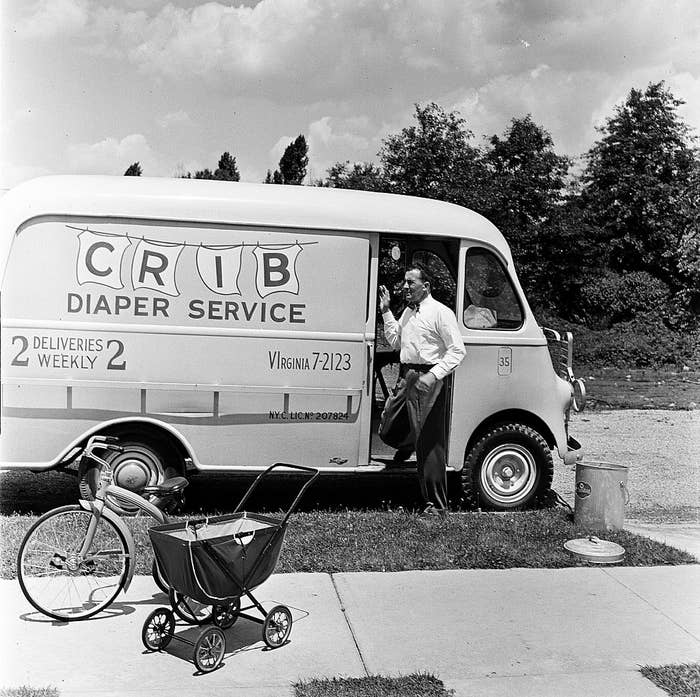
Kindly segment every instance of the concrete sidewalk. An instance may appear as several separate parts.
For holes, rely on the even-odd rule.
[[[194,697],[240,695],[263,697],[291,695],[294,681],[316,677],[358,677],[370,674],[396,675],[429,670],[459,697],[490,695],[602,697],[661,697],[665,694],[640,675],[638,666],[700,661],[700,565],[672,567],[480,570],[383,573],[302,574],[273,575],[255,594],[266,608],[281,602],[293,609],[294,625],[289,644],[273,651],[264,648],[260,625],[242,619],[226,632],[227,652],[222,667],[209,675],[195,675],[190,646],[174,640],[163,653],[146,653],[140,639],[143,622],[153,608],[168,603],[149,577],[136,577],[129,592],[98,618],[69,624],[55,623],[32,610],[23,597],[16,581],[0,581],[1,662],[0,687],[54,685],[64,697],[121,697],[184,694]],[[176,634],[195,638],[201,629],[180,625]]]
[[[634,534],[647,537],[653,540],[687,552],[700,561],[700,523],[659,524],[636,521],[629,521],[624,524],[624,529]]]

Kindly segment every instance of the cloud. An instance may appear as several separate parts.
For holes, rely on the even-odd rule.
[[[191,119],[188,113],[183,110],[179,110],[179,111],[166,114],[158,119],[158,124],[163,128],[168,128],[172,126],[192,123]]]
[[[148,176],[160,171],[156,157],[144,136],[140,134],[131,134],[119,140],[113,137],[109,137],[95,143],[83,143],[68,145],[66,152],[66,165],[69,172],[87,174],[122,174],[133,162],[140,162],[144,175]]]
[[[594,127],[591,117],[591,106],[606,102],[611,86],[596,73],[581,71],[574,80],[570,73],[547,68],[518,74],[498,76],[463,95],[454,95],[450,108],[459,111],[476,137],[476,143],[480,143],[482,136],[501,135],[508,127],[511,120],[531,114],[534,121],[546,129],[553,137],[556,149],[561,152],[576,155],[591,144],[595,134]]]
[[[330,166],[339,161],[359,161],[374,160],[376,153],[379,149],[379,140],[376,135],[378,127],[366,117],[342,118],[337,118],[330,116],[325,116],[309,124],[307,140],[309,145],[309,171],[313,173],[314,178],[324,177]]]
[[[690,74],[689,71],[668,76],[667,82],[673,94],[682,97],[686,103],[678,108],[678,112],[682,119],[690,124],[695,124],[695,129],[694,134],[700,138],[700,76]]]
[[[540,70],[545,64],[555,71],[595,71],[605,75],[616,75],[634,65],[656,65],[674,59],[698,64],[696,12],[691,2],[666,3],[638,0],[593,0],[588,3],[557,3],[545,0],[524,3],[514,0],[495,3],[484,0],[401,0],[379,3],[374,0],[262,0],[253,6],[206,2],[187,7],[147,0],[132,0],[126,5],[104,6],[84,0],[40,0],[29,8],[22,24],[36,33],[73,34],[80,28],[84,51],[100,52],[129,61],[142,72],[174,81],[202,81],[236,96],[253,96],[291,103],[313,100],[345,99],[349,93],[409,101],[426,100],[461,88],[482,86],[500,76]]]
[[[676,74],[669,65],[662,64],[628,70],[622,82],[619,76],[581,68],[576,74],[566,70],[556,70],[544,65],[531,71],[500,75],[471,90],[452,93],[444,103],[447,108],[459,111],[480,143],[481,136],[500,135],[507,129],[512,119],[531,114],[534,121],[551,133],[558,152],[575,157],[586,152],[600,136],[597,130],[614,112],[614,108],[625,101],[631,88],[645,89],[649,83],[664,80],[675,96],[685,98],[689,103],[679,109],[680,116],[688,123],[700,124],[700,79],[687,74]]]
[[[80,30],[83,49],[127,60],[143,73],[174,81],[202,81],[233,96],[247,96],[291,103],[373,96],[404,103],[438,98],[457,89],[480,88],[499,77],[539,71],[544,65],[557,72],[599,72],[603,77],[624,74],[631,66],[658,65],[676,59],[683,70],[694,71],[699,63],[696,9],[693,2],[659,3],[652,0],[592,0],[587,3],[558,3],[548,0],[492,2],[485,0],[396,0],[379,3],[374,0],[263,0],[251,6],[199,1],[190,6],[144,0],[131,0],[125,5],[87,4],[87,0],[38,0],[28,11],[22,23],[37,33],[69,34]]]
[[[286,148],[295,140],[296,136],[281,136],[269,150],[269,155],[276,165],[271,169],[277,168],[277,164],[283,155]]]
[[[380,144],[380,139],[377,135],[378,126],[365,116],[347,118],[324,116],[311,122],[304,135],[307,142],[309,155],[308,176],[313,180],[324,177],[329,167],[339,161],[373,161]],[[276,169],[285,149],[295,140],[296,136],[281,136],[269,150],[269,158],[274,164],[270,169]]]
[[[595,130],[632,89],[664,78],[675,95],[689,102],[678,111],[689,123],[700,124],[700,6],[691,0],[663,4],[655,0],[590,0],[586,3],[564,3],[551,0],[382,0],[216,0],[29,0],[14,0],[21,17],[13,24],[21,38],[54,39],[56,84],[75,79],[76,67],[93,87],[82,95],[74,90],[72,108],[91,115],[88,96],[93,99],[101,84],[107,94],[116,69],[120,85],[127,76],[143,110],[143,124],[126,126],[121,132],[140,131],[144,151],[124,137],[92,143],[93,135],[73,135],[85,143],[70,148],[71,167],[96,170],[113,158],[114,171],[151,156],[153,164],[143,171],[170,174],[178,157],[200,159],[211,169],[206,153],[217,148],[217,142],[230,142],[232,128],[238,138],[241,163],[247,168],[255,161],[259,174],[242,170],[243,178],[262,179],[268,166],[274,169],[287,144],[303,131],[309,143],[310,171],[321,177],[333,161],[375,160],[382,138],[412,123],[413,104],[434,101],[449,109],[458,107],[477,137],[504,132],[512,118],[532,113],[534,120],[552,133],[557,151],[573,155],[586,151],[597,137]],[[113,123],[133,123],[135,103],[109,93],[106,101],[114,102]],[[195,137],[195,128],[179,128],[176,139],[160,130],[185,126],[191,113],[192,123],[207,120],[207,132]],[[168,161],[155,155],[145,137],[163,149],[173,149]],[[62,163],[63,146],[57,137],[51,166]],[[43,107],[39,96],[23,96],[15,101]],[[24,123],[25,140],[31,144],[32,130]],[[176,105],[171,113],[163,113],[162,104]],[[150,110],[156,102],[161,109],[155,116]],[[231,104],[236,106],[236,119],[231,119]]]
[[[16,29],[19,38],[30,39],[45,39],[57,36],[67,37],[77,34],[86,27],[89,17],[89,8],[86,0],[38,0],[30,5],[25,15],[17,22]]]

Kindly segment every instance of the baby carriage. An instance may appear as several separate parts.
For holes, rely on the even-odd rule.
[[[170,608],[159,607],[150,614],[143,625],[142,640],[148,650],[162,650],[174,638],[194,646],[194,661],[198,670],[205,673],[216,669],[222,661],[225,650],[225,638],[222,630],[230,628],[240,616],[263,625],[262,636],[268,647],[277,648],[287,642],[292,626],[291,612],[285,605],[277,605],[267,613],[251,592],[266,580],[274,570],[281,550],[288,519],[306,490],[319,474],[318,469],[279,463],[269,467],[256,478],[232,514],[197,520],[154,526],[148,531],[157,561],[170,587]],[[283,518],[246,512],[244,506],[261,480],[273,470],[280,467],[299,470],[311,475],[305,482]],[[191,624],[201,624],[210,620],[215,624],[202,631],[195,643],[175,635],[175,614]],[[212,609],[202,620],[195,609],[197,603]],[[264,618],[243,613],[255,608]],[[241,599],[245,595],[252,604],[241,608]]]

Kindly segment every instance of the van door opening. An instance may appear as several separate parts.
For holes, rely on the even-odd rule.
[[[380,235],[379,248],[378,281],[377,286],[385,285],[392,296],[391,309],[395,317],[399,318],[405,307],[402,290],[405,274],[412,264],[419,263],[425,266],[433,276],[432,296],[456,312],[457,308],[457,286],[459,255],[459,241],[454,239],[392,235]],[[399,352],[392,349],[385,339],[381,315],[375,307],[377,321],[375,334],[372,424],[370,450],[372,464],[388,466],[401,464],[408,467],[415,466],[414,453],[403,463],[396,461],[397,451],[381,441],[378,431],[381,414],[386,400],[399,379]],[[447,396],[445,416],[448,435],[452,400],[452,380],[450,375],[445,382]]]

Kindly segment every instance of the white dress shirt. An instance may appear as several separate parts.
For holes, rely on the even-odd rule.
[[[466,354],[463,340],[454,313],[447,307],[428,294],[415,309],[406,307],[397,322],[390,310],[383,312],[385,338],[394,350],[400,350],[400,363],[425,364],[434,364],[430,371],[440,380],[452,372],[462,361]]]

